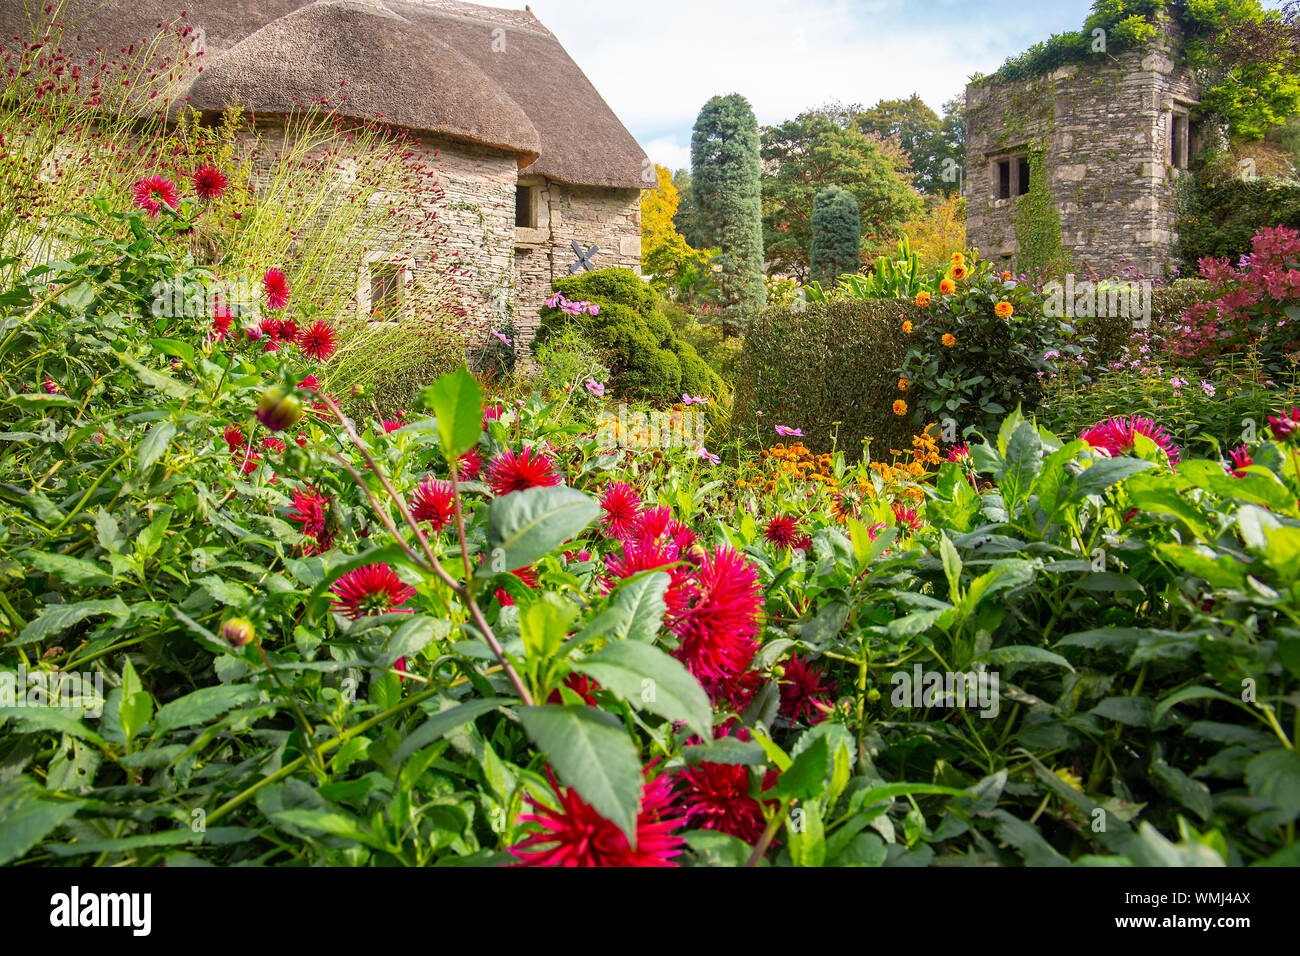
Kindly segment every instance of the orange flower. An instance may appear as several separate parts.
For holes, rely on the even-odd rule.
[[[963,264],[957,263],[952,270],[952,277],[956,280],[961,280],[965,278],[967,274],[967,270]]]
[[[906,334],[911,334],[913,330],[913,324],[908,320],[904,320],[902,324],[902,331]]]
[[[907,413],[907,404],[901,399],[899,399],[894,401],[892,408],[894,414],[901,416]]]
[[[919,307],[928,307],[931,301],[931,294],[927,291],[920,291],[915,298],[915,304]]]
[[[964,266],[964,255],[960,252],[954,252],[952,255],[952,262],[955,267],[959,267]]]
[[[945,333],[941,338],[942,344],[946,347],[953,347],[956,343],[956,337],[949,333]]]
[[[995,306],[994,310],[997,317],[1004,319],[1010,317],[1013,313],[1013,307],[1009,302],[1003,301],[999,301]]]
[[[948,278],[943,278],[940,283],[940,294],[949,295],[954,293],[956,288],[954,281]]]
[[[910,380],[907,378],[900,378],[898,382],[898,387],[900,391],[906,391],[910,384]]]
[[[1012,273],[1009,271],[1004,271],[1001,276],[1003,281],[1010,281],[1012,277]]]

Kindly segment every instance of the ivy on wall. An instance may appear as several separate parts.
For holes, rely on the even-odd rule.
[[[1023,272],[1047,269],[1058,273],[1068,271],[1069,257],[1063,246],[1060,219],[1049,189],[1045,168],[1044,149],[1040,146],[1031,148],[1028,153],[1029,177],[1029,191],[1015,200],[1015,217],[1018,245],[1017,268]]]

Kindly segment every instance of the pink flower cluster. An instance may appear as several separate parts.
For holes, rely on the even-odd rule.
[[[561,293],[556,293],[545,301],[545,305],[550,308],[557,308],[569,315],[576,316],[584,314],[595,315],[599,314],[600,308],[597,304],[585,301],[579,302],[568,301]]]

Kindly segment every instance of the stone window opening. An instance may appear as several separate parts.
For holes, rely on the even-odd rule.
[[[1190,131],[1189,114],[1183,110],[1176,109],[1170,113],[1169,129],[1170,133],[1169,150],[1169,165],[1175,169],[1186,170],[1188,165]]]
[[[359,293],[361,311],[370,321],[397,321],[402,318],[405,306],[406,287],[409,280],[409,271],[403,264],[377,261],[367,264]]]
[[[1027,194],[1029,190],[1030,174],[1027,154],[1022,153],[1002,157],[994,160],[996,171],[994,179],[994,198],[1004,200]]]
[[[534,185],[520,184],[516,186],[515,219],[516,228],[523,228],[536,229],[538,220],[538,210],[537,212],[539,187]]]

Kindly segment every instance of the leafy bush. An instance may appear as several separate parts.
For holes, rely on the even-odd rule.
[[[458,366],[464,360],[469,337],[452,316],[446,316],[444,321],[426,319],[396,323],[374,323],[357,320],[340,326],[340,348],[331,364],[324,385],[339,396],[341,406],[349,413],[364,416],[375,406],[384,418],[395,418],[399,412],[413,409],[418,393],[435,379]],[[353,396],[353,389],[359,389],[363,394]]]
[[[609,376],[609,371],[601,362],[597,349],[586,340],[575,325],[568,324],[547,339],[545,344],[536,348],[536,357],[541,369],[540,383],[546,394],[560,394],[582,386],[588,379],[603,384]]]
[[[828,282],[841,274],[857,272],[860,264],[861,218],[856,198],[848,190],[831,185],[818,192],[814,200],[810,221],[812,235],[809,258],[811,276],[815,281]]]
[[[1225,258],[1234,263],[1250,252],[1252,238],[1260,228],[1279,225],[1300,228],[1300,184],[1264,178],[1249,181],[1233,177],[1217,182],[1196,181],[1178,218],[1179,251],[1187,273],[1195,273],[1201,257]]]
[[[567,324],[574,323],[585,338],[596,346],[610,371],[612,389],[621,396],[658,403],[677,401],[683,392],[693,395],[713,396],[719,393],[723,383],[689,344],[676,337],[663,313],[658,294],[629,269],[607,268],[560,280],[553,285],[557,293],[572,301],[588,301],[600,307],[596,315],[569,316],[557,307],[543,307],[542,320],[533,348],[540,349]]]

